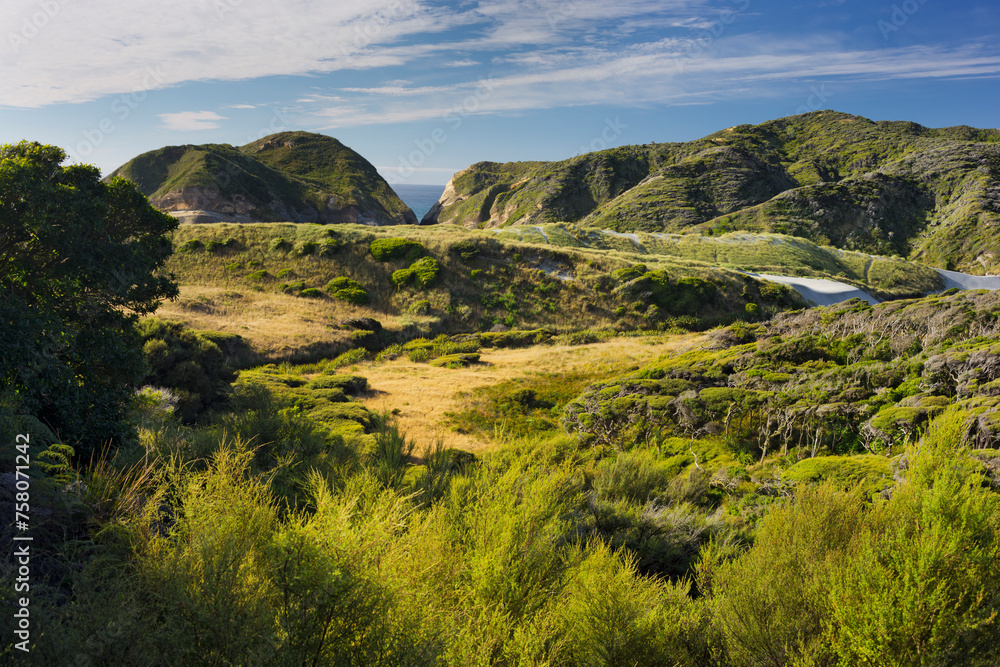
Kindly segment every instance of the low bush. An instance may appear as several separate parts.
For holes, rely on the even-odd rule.
[[[403,238],[383,238],[373,240],[369,247],[372,257],[379,261],[385,262],[402,259],[413,261],[425,252],[424,247],[418,242]]]
[[[274,239],[270,242],[269,247],[272,252],[282,251],[283,252],[287,252],[292,249],[293,246],[291,242],[286,239],[280,237]]]
[[[367,304],[370,300],[370,296],[360,283],[352,279],[344,277],[338,277],[333,279],[327,284],[326,289],[333,297],[356,305],[362,305]]]
[[[356,395],[367,391],[368,387],[368,383],[365,377],[346,374],[327,374],[312,380],[308,386],[312,389],[328,389],[335,388],[351,395]]]
[[[481,356],[477,353],[460,353],[441,356],[430,361],[430,365],[435,367],[460,368],[479,362]]]

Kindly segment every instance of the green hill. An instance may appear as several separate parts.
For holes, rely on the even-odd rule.
[[[112,173],[134,181],[155,206],[188,222],[269,222],[276,221],[372,224],[416,224],[416,217],[369,162],[334,138],[305,132],[284,132],[269,136],[241,147],[219,144],[169,146],[139,155]]]
[[[997,269],[1000,241],[993,230],[1000,224],[1000,131],[961,127],[932,129],[908,122],[874,121],[837,112],[821,111],[762,123],[732,127],[692,142],[628,146],[592,153],[559,162],[477,163],[454,176],[439,203],[423,220],[481,227],[567,222],[621,232],[722,233],[735,230],[789,234],[846,250],[907,257],[944,268],[981,272]]]

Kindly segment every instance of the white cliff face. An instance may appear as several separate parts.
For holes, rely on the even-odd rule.
[[[191,187],[150,199],[151,205],[171,215],[182,222],[203,224],[221,222],[243,223],[264,222],[285,222],[334,224],[357,223],[375,226],[386,223],[370,213],[361,211],[355,205],[341,206],[341,201],[335,196],[329,198],[321,211],[309,206],[292,210],[277,198],[272,199],[264,210],[239,193],[226,198],[213,188]],[[407,218],[391,221],[396,224],[415,224],[415,219]]]
[[[464,170],[455,174],[448,182],[442,194],[438,201],[429,210],[420,221],[420,224],[436,224],[441,210],[446,206],[462,202],[467,198],[458,194],[454,186],[454,180],[469,170]]]

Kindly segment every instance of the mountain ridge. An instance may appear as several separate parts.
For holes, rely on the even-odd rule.
[[[739,231],[783,233],[848,250],[906,257],[942,268],[978,272],[1000,270],[1000,240],[995,232],[1000,226],[1000,131],[967,127],[927,128],[909,121],[877,121],[833,111],[820,111],[749,125],[738,125],[689,142],[624,146],[553,162],[477,163],[455,174],[438,205],[425,216],[423,223],[444,222],[476,227],[564,223],[623,232],[720,233]]]

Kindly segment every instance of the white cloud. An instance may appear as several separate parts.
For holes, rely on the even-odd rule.
[[[349,68],[366,68],[406,62],[410,57],[402,53],[384,53],[376,47],[408,35],[440,30],[451,24],[447,14],[439,10],[421,10],[416,0],[371,0],[361,3],[286,0],[278,5],[268,0],[178,0],[168,3],[145,0],[97,0],[51,3],[59,9],[32,24],[33,18],[40,10],[38,3],[7,0],[0,4],[0,26],[15,28],[0,37],[0,106],[32,108],[60,103],[88,101],[103,96],[145,89],[148,69],[162,73],[149,87],[160,88],[190,81],[234,81],[274,75],[298,75]]]
[[[232,104],[222,108],[237,109],[256,109],[257,107],[256,105],[248,104]]]
[[[868,51],[838,50],[835,41],[818,39],[797,41],[734,37],[694,52],[683,41],[668,39],[632,47],[616,54],[599,48],[576,50],[571,58],[559,52],[516,63],[533,65],[503,76],[444,87],[401,89],[382,87],[355,89],[361,96],[350,105],[316,111],[317,123],[327,130],[350,126],[436,119],[451,126],[470,116],[596,104],[621,106],[655,104],[678,105],[700,104],[721,99],[751,99],[809,90],[810,83],[819,80],[850,86],[895,79],[1000,77],[1000,52],[974,46],[962,48],[914,47]]]
[[[214,129],[219,127],[219,121],[228,119],[212,111],[186,111],[188,112],[164,113],[158,115],[163,121],[163,126],[167,129],[174,131],[193,131]]]
[[[364,3],[287,0],[277,5],[269,0],[176,0],[167,4],[150,0],[89,0],[85,2],[55,1],[46,15],[35,0],[5,0],[0,5],[0,26],[13,28],[0,39],[0,107],[35,108],[54,104],[88,101],[103,96],[197,81],[232,81],[279,75],[303,75],[401,65],[443,53],[446,64],[471,66],[475,61],[464,56],[457,60],[454,54],[571,42],[582,31],[595,35],[602,29],[598,21],[665,13],[683,15],[699,12],[705,0],[622,0],[610,4],[602,0],[504,0],[443,6],[422,0],[368,0]],[[448,30],[472,26],[474,39],[466,32],[452,36]],[[148,71],[161,73],[150,83]]]

